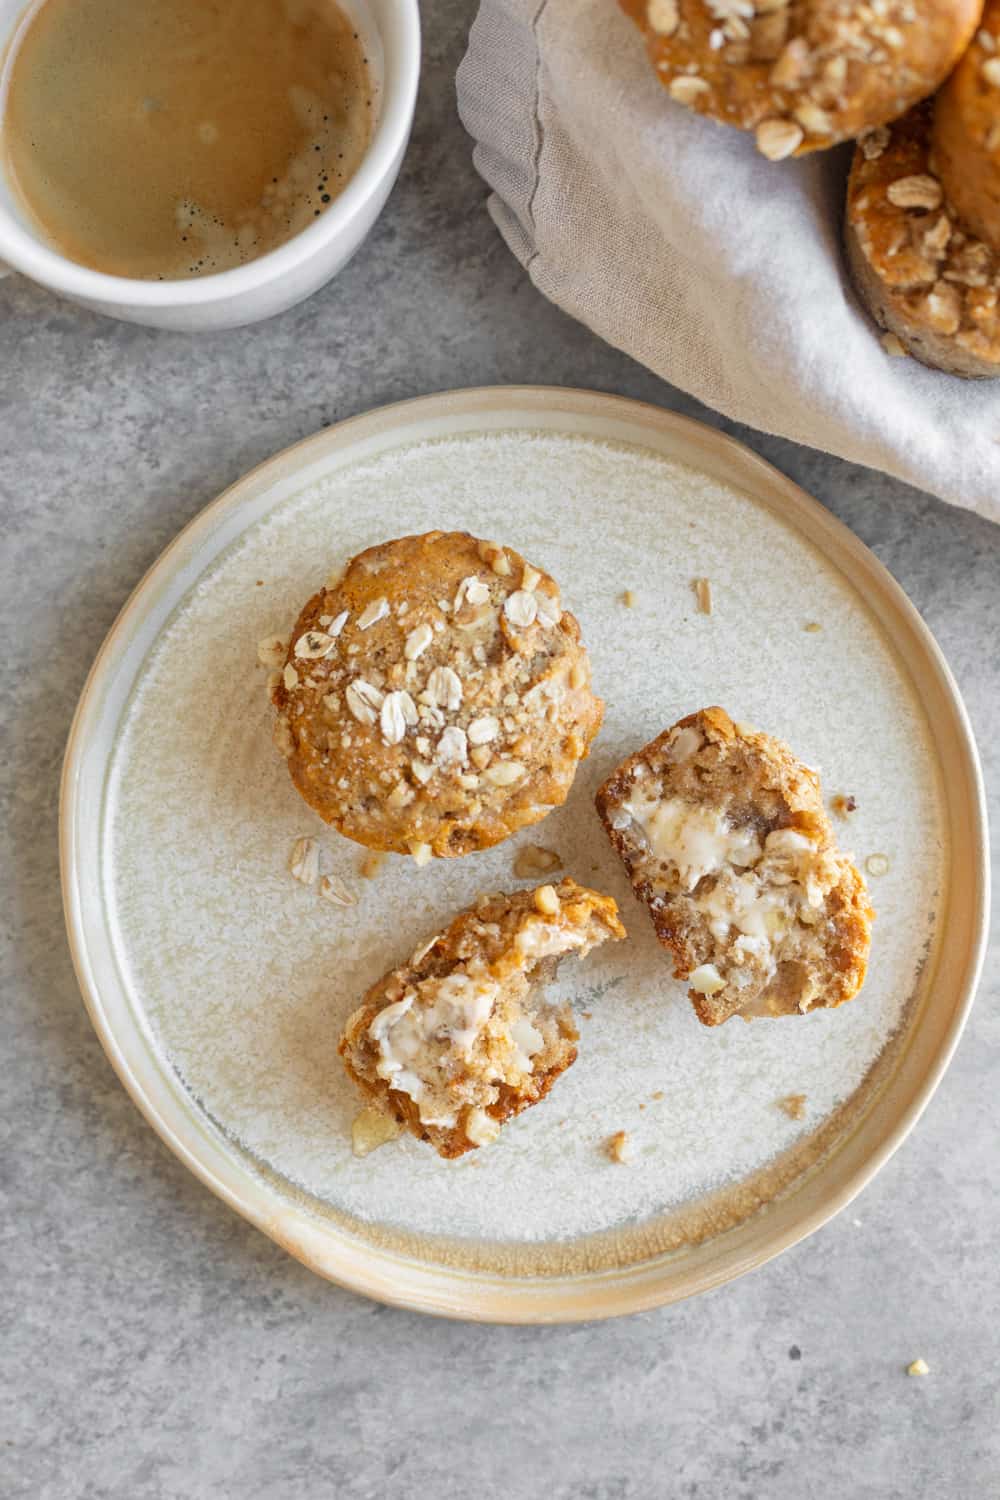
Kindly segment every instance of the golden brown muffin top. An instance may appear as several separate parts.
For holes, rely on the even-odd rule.
[[[576,770],[600,724],[603,706],[590,689],[590,663],[575,618],[563,610],[557,583],[514,551],[461,532],[431,532],[370,547],[309,601],[296,623],[273,697],[278,713],[276,736],[298,790],[325,820],[368,847],[443,858],[490,846],[564,801]]]

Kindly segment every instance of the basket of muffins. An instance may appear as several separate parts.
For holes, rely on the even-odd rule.
[[[620,0],[624,9],[643,31],[652,66],[672,99],[725,125],[751,132],[761,153],[774,162],[856,140],[847,189],[844,234],[847,263],[859,297],[880,328],[887,352],[910,355],[929,366],[972,379],[1000,376],[1000,0],[924,0],[675,0]]]
[[[306,602],[288,636],[259,643],[275,713],[274,740],[297,790],[324,822],[367,849],[400,853],[423,867],[438,859],[472,858],[563,805],[604,716],[581,631],[554,578],[511,548],[455,531],[393,539],[362,552]],[[664,973],[686,982],[695,1014],[709,1028],[738,1019],[798,1017],[851,1000],[864,983],[873,915],[862,875],[837,845],[816,775],[784,744],[711,706],[691,713],[630,754],[605,780],[586,816],[598,817],[664,952]],[[338,1050],[364,1105],[353,1132],[359,1156],[406,1130],[449,1159],[495,1141],[506,1121],[542,1100],[577,1057],[578,1034],[569,1006],[547,998],[546,983],[563,960],[628,938],[614,899],[566,877],[528,889],[485,894],[395,963],[362,997],[344,1026]]]

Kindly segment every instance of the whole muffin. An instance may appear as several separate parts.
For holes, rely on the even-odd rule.
[[[603,704],[591,691],[591,669],[576,619],[561,609],[559,585],[512,550],[461,532],[433,532],[383,543],[360,554],[305,605],[294,628],[272,696],[277,712],[275,738],[299,792],[327,823],[368,848],[412,854],[418,861],[457,856],[492,846],[563,803],[602,720]]]

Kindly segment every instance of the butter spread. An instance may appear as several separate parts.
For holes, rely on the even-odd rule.
[[[719,810],[689,803],[679,798],[664,799],[656,796],[647,796],[634,787],[631,798],[623,804],[623,809],[638,828],[652,856],[660,862],[674,864],[684,890],[690,893],[704,876],[715,873],[728,864],[745,868],[754,864],[761,856],[762,850],[756,834],[749,828],[733,828]]]
[[[461,1104],[452,1087],[457,1079],[468,1085],[471,1064],[479,1042],[492,1019],[491,1032],[506,1050],[504,1073],[531,1073],[535,1054],[544,1048],[544,1036],[524,1015],[518,1015],[507,1028],[496,1025],[494,1011],[501,987],[482,964],[470,964],[466,970],[423,981],[399,1000],[383,1008],[373,1019],[367,1032],[380,1051],[375,1072],[393,1088],[407,1094],[415,1101],[423,1124],[453,1127]],[[578,935],[556,929],[564,947]]]
[[[546,957],[567,953],[574,949],[585,946],[587,939],[585,931],[568,928],[560,923],[531,919],[522,926],[515,939],[516,947],[524,958],[533,961]]]
[[[369,1035],[380,1051],[375,1072],[395,1089],[408,1094],[417,1104],[424,1124],[452,1125],[455,1121],[455,1110],[439,1108],[441,1091],[446,1091],[454,1063],[468,1060],[491,1015],[500,987],[485,971],[479,974],[458,972],[439,979],[424,981],[417,990],[408,992],[402,999],[381,1009],[369,1026]],[[532,1028],[533,1036],[515,1046],[522,1070],[529,1071],[531,1042],[537,1037],[536,1052],[543,1040]]]

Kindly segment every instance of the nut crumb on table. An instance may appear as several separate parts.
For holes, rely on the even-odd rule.
[[[924,1376],[930,1373],[930,1368],[923,1358],[919,1357],[908,1365],[906,1373],[910,1376]]]
[[[805,1117],[807,1096],[802,1093],[786,1095],[776,1101],[778,1107],[791,1119],[800,1120]]]
[[[856,811],[858,806],[856,798],[852,795],[836,794],[831,800],[831,808],[838,817],[846,819],[851,814]]]
[[[621,1164],[627,1164],[631,1161],[633,1154],[632,1142],[628,1133],[624,1130],[619,1130],[610,1137],[606,1144],[607,1153],[612,1160]]]

